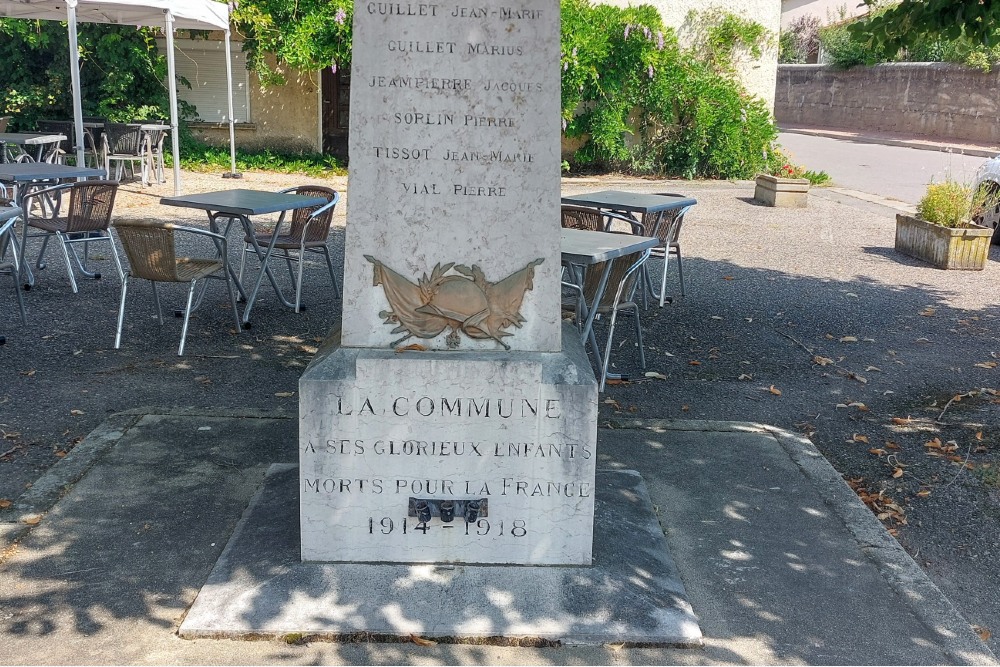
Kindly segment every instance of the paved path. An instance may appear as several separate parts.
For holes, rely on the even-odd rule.
[[[746,423],[635,421],[599,433],[600,469],[638,469],[648,488],[706,640],[703,648],[632,648],[610,644],[595,647],[455,645],[417,646],[411,643],[327,643],[267,638],[263,641],[183,640],[175,632],[271,463],[296,461],[297,431],[293,415],[252,412],[146,410],[111,417],[40,481],[39,488],[71,487],[68,493],[54,502],[42,492],[21,499],[9,517],[23,522],[6,537],[20,540],[16,549],[4,552],[0,575],[0,663],[213,664],[623,664],[997,664],[995,658],[948,601],[885,530],[808,440],[774,429]],[[267,596],[268,573],[243,573],[262,578],[245,593],[255,606],[281,604]],[[593,618],[615,618],[616,610],[597,607]]]

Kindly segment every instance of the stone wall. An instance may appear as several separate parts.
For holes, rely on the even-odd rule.
[[[775,98],[775,117],[780,124],[837,128],[846,130],[896,132],[943,139],[956,139],[971,142],[1000,143],[1000,101],[997,96],[1000,72],[985,73],[961,66],[943,63],[894,63],[840,70],[823,65],[779,65]]]

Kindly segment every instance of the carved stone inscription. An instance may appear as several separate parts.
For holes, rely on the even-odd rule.
[[[594,491],[596,409],[592,394],[592,378],[588,384],[549,384],[547,371],[538,362],[500,362],[461,355],[359,351],[357,362],[346,361],[343,379],[316,384],[308,372],[301,383],[300,482],[303,560],[557,564],[590,564]],[[428,388],[426,378],[437,378],[434,391]],[[424,516],[414,509],[422,501],[427,510]]]
[[[370,269],[362,258],[369,255],[403,276],[419,276],[446,257],[459,266],[480,265],[485,276],[508,277],[537,260],[535,288],[523,295],[519,327],[502,335],[473,336],[462,349],[497,349],[497,338],[513,350],[558,351],[560,346],[559,293],[559,4],[553,0],[529,0],[504,5],[401,2],[371,2],[355,4],[350,146],[351,182],[345,258],[345,310],[356,314],[344,320],[343,345],[355,347],[385,347],[400,337],[382,324],[388,294],[371,288]],[[421,343],[435,350],[455,347],[454,330],[444,328]]]

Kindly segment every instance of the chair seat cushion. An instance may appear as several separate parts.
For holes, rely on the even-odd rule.
[[[223,268],[223,264],[221,260],[208,259],[202,258],[176,258],[176,272],[177,280],[181,282],[188,282],[200,279],[212,274]]]
[[[274,246],[277,249],[298,249],[301,244],[301,240],[290,235],[279,235]],[[257,244],[265,248],[271,243],[271,234],[258,234],[256,237]],[[325,240],[305,241],[305,248],[321,247],[327,244]],[[247,235],[243,241],[247,244],[251,244],[251,239]]]

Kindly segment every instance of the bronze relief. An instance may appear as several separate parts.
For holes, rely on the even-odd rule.
[[[397,325],[391,333],[406,333],[403,337],[391,343],[392,348],[412,337],[428,339],[435,337],[450,327],[451,331],[445,339],[450,350],[460,346],[460,332],[473,339],[492,339],[509,351],[510,347],[502,339],[514,334],[504,330],[512,326],[520,328],[525,319],[519,312],[525,293],[533,287],[534,267],[542,263],[542,258],[531,261],[526,267],[497,282],[489,282],[479,265],[436,264],[429,277],[426,273],[414,283],[370,255],[364,255],[374,266],[374,286],[382,286],[391,309],[379,313],[385,323]]]

